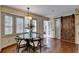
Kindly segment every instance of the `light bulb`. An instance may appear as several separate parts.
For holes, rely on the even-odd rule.
[[[32,20],[32,17],[30,16],[26,16],[25,19],[28,20]]]

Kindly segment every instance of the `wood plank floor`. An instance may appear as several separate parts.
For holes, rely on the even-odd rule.
[[[47,43],[45,43],[47,48],[44,48],[42,47],[43,50],[42,53],[78,53],[79,51],[79,46],[75,44],[66,42],[56,39],[52,39],[48,38],[46,42]],[[2,50],[1,52],[4,53],[16,53],[16,45],[14,45],[12,46]]]

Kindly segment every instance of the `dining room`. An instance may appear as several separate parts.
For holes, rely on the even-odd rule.
[[[68,5],[70,6],[62,5],[63,6],[59,5],[45,5],[47,6],[41,5],[1,5],[0,8],[0,19],[1,17],[0,22],[0,51],[2,53],[78,53],[79,51],[79,30],[78,32],[79,28],[79,12],[78,5],[72,5],[74,6]]]

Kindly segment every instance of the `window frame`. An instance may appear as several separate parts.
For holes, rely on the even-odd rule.
[[[16,18],[23,18],[23,28],[24,28],[24,20],[25,20],[24,17],[20,16],[15,16],[15,21],[16,23],[15,27],[18,27],[17,26],[17,20],[16,22],[17,19]],[[17,33],[17,28],[16,28],[15,33],[18,34],[23,34],[24,33],[24,29],[23,30],[23,33]]]
[[[2,12],[1,13],[1,36],[3,37],[4,36],[8,36],[13,35],[13,19],[14,21],[13,15],[8,13]],[[12,16],[12,33],[10,34],[5,34],[5,15],[10,16]]]
[[[22,20],[25,20],[24,17],[24,16],[15,15],[10,13],[2,12],[1,13],[1,37],[6,37],[18,35],[23,34],[21,33],[16,33],[16,17],[20,17],[24,19]],[[6,15],[12,16],[13,20],[12,18],[12,34],[5,34],[5,15]],[[23,21],[23,22],[24,22],[25,21]],[[24,27],[24,26],[23,25],[23,27]],[[24,33],[24,30],[23,31]]]
[[[13,16],[8,14],[5,14],[4,17],[4,35],[10,35],[13,33]],[[12,17],[11,21],[12,19],[11,29],[12,33],[8,34],[6,34],[5,30],[6,28],[5,22],[6,24],[5,20],[6,22],[5,16],[11,16]]]

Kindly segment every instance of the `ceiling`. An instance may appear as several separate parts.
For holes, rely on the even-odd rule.
[[[48,17],[60,17],[61,16],[73,14],[76,7],[77,9],[78,5],[7,5],[7,6],[20,9],[24,11],[27,11],[27,7],[30,7],[30,12],[34,13]]]

